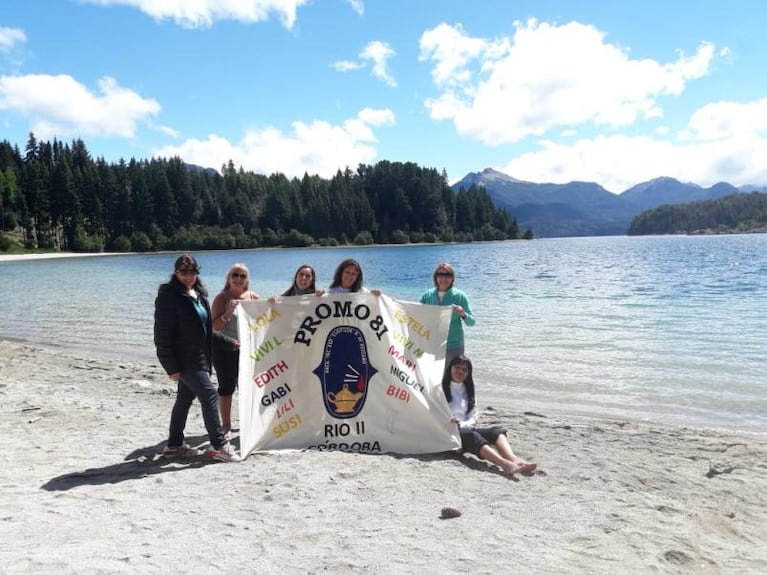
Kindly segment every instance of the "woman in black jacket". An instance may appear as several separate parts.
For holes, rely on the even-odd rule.
[[[194,257],[185,253],[176,260],[173,274],[168,282],[160,286],[155,302],[154,339],[158,359],[171,380],[178,382],[177,395],[172,411],[167,445],[162,453],[162,457],[175,457],[199,454],[197,450],[184,443],[184,430],[189,410],[195,397],[200,401],[205,425],[210,441],[210,447],[204,454],[214,460],[227,462],[240,460],[230,443],[226,442],[219,415],[217,390],[210,378],[213,332],[210,308],[207,299],[207,292],[199,278],[200,269]]]

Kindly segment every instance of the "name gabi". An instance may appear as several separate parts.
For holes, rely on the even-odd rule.
[[[368,320],[371,314],[370,308],[362,303],[352,307],[352,301],[334,301],[330,303],[322,303],[316,306],[313,316],[309,315],[305,317],[294,337],[294,343],[301,343],[309,347],[311,338],[325,319],[332,318],[355,318],[361,321]],[[380,342],[388,329],[380,315],[372,319],[368,324]]]
[[[277,386],[274,390],[268,393],[264,393],[261,399],[261,403],[265,408],[273,404],[286,397],[288,393],[292,391],[288,383]]]

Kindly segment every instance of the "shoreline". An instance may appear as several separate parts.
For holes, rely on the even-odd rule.
[[[684,429],[721,433],[729,433],[742,434],[767,439],[767,430],[756,428],[752,426],[729,427],[723,424],[717,425],[686,420],[677,421],[658,419],[645,415],[626,413],[612,413],[599,410],[596,406],[592,409],[584,408],[564,408],[560,405],[543,402],[533,397],[511,401],[509,397],[490,388],[483,388],[477,406],[493,411],[498,405],[503,410],[505,404],[513,403],[523,405],[525,414],[535,417],[544,412],[556,417],[569,417],[591,419],[601,421],[620,421],[628,424],[645,425],[656,425]],[[99,361],[120,364],[128,363],[146,369],[160,369],[159,363],[154,355],[126,355],[63,345],[58,345],[54,342],[45,342],[6,335],[0,335],[0,344],[5,341],[10,343],[40,348],[56,353],[77,356],[85,356]]]
[[[131,254],[124,252],[101,252],[97,253],[87,252],[80,253],[70,252],[52,252],[48,253],[7,254],[0,254],[0,262],[23,261],[49,259],[61,259],[85,257],[118,256]]]
[[[0,431],[9,438],[5,450],[9,464],[0,469],[3,503],[0,513],[0,559],[8,572],[163,572],[212,570],[269,572],[277,563],[285,573],[413,573],[428,569],[444,572],[498,573],[513,564],[516,572],[609,574],[617,572],[698,573],[759,573],[767,571],[767,481],[767,438],[656,424],[522,411],[499,407],[484,412],[480,424],[505,426],[517,454],[540,464],[534,476],[506,478],[483,461],[448,453],[424,456],[366,455],[337,452],[274,452],[252,455],[240,464],[213,464],[200,460],[157,460],[156,453],[164,446],[175,390],[160,367],[0,339]],[[203,446],[207,438],[198,405],[193,405],[187,425],[188,442]],[[443,506],[460,510],[460,518],[440,519]]]
[[[411,243],[398,244],[371,244],[359,245],[351,244],[331,246],[314,245],[297,247],[283,246],[275,246],[247,248],[215,249],[181,250],[164,250],[148,252],[58,252],[41,253],[7,254],[0,253],[0,262],[19,261],[42,259],[87,257],[106,256],[149,255],[176,254],[190,253],[197,255],[205,253],[216,253],[229,252],[233,253],[259,251],[309,250],[342,249],[359,249],[389,247],[415,247],[436,246],[457,245],[462,242]],[[520,241],[522,237],[517,239],[495,240],[478,240],[469,243],[476,244]]]

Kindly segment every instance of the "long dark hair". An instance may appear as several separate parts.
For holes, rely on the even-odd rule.
[[[174,270],[168,282],[160,286],[160,293],[171,287],[179,289],[186,289],[184,285],[177,279],[176,272],[182,269],[193,269],[197,271],[196,280],[192,287],[196,291],[203,297],[207,297],[207,290],[202,283],[200,277],[199,272],[201,268],[198,264],[196,259],[190,254],[183,254],[176,259],[174,266]]]
[[[314,293],[316,290],[316,273],[313,267],[307,264],[303,264],[297,268],[292,285],[281,296],[288,296],[303,295],[309,293]],[[298,274],[304,269],[310,270],[312,278],[309,288],[305,291],[298,288],[297,283]]]
[[[468,373],[464,383],[468,401],[467,410],[467,414],[471,412],[474,408],[476,403],[475,394],[475,388],[473,378],[473,366],[471,361],[466,355],[459,355],[451,360],[443,376],[442,385],[448,403],[452,400],[451,385],[451,371],[453,366],[457,364],[465,364],[468,368]]]
[[[354,266],[358,272],[358,276],[355,282],[350,289],[350,292],[359,292],[363,285],[363,273],[360,264],[354,258],[349,258],[342,261],[337,267],[334,274],[333,280],[330,286],[332,288],[340,287],[342,284],[342,277],[344,269],[350,266]]]

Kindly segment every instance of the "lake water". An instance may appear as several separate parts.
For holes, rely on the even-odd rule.
[[[521,411],[582,413],[653,420],[680,424],[767,432],[767,235],[562,238],[478,244],[204,252],[195,253],[202,266],[202,279],[212,296],[221,289],[228,266],[239,261],[251,268],[252,288],[264,297],[283,292],[299,264],[310,263],[318,270],[319,286],[326,287],[338,262],[349,256],[361,261],[367,287],[379,288],[394,298],[416,301],[431,284],[431,274],[437,262],[450,261],[457,269],[457,285],[467,293],[478,324],[465,330],[467,354],[474,360],[480,405],[502,404]],[[10,337],[96,352],[120,358],[155,362],[152,338],[153,304],[158,284],[168,279],[177,253],[0,262],[0,337]]]

